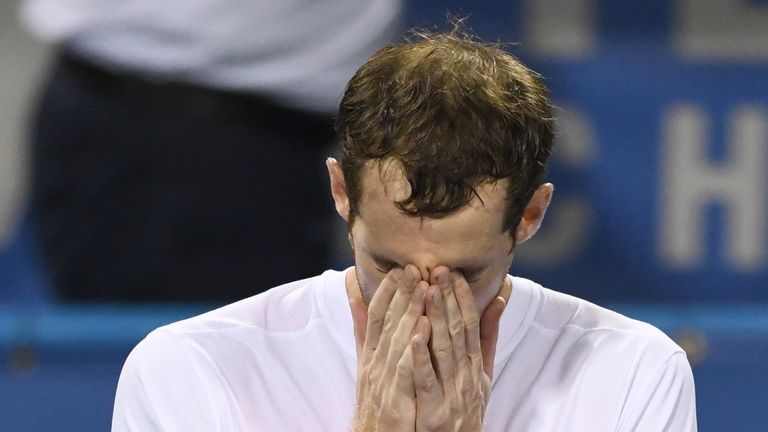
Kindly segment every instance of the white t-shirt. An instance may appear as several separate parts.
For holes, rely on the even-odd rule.
[[[202,315],[157,329],[136,347],[126,361],[118,384],[112,428],[113,432],[192,431],[348,431],[355,405],[356,350],[343,272],[327,271],[319,277],[294,282]],[[486,431],[539,432],[579,431],[588,432],[690,432],[696,430],[694,383],[684,352],[658,329],[573,297],[549,290],[530,281],[512,277],[513,290],[501,320],[491,397],[486,415]]]
[[[316,111],[335,112],[346,83],[373,52],[392,40],[399,28],[400,0],[73,0],[24,0],[20,16],[31,31],[43,39],[62,44],[97,63],[117,69],[143,72],[155,78],[162,78],[272,96],[285,104]]]

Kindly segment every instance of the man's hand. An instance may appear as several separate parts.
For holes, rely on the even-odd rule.
[[[350,289],[348,293],[352,312],[358,358],[357,406],[352,430],[358,432],[389,431],[481,431],[485,411],[490,395],[490,385],[500,318],[506,303],[502,296],[497,296],[479,317],[473,295],[467,281],[457,272],[452,273],[445,267],[435,268],[430,279],[432,285],[420,280],[421,276],[415,266],[409,265],[404,269],[394,268],[381,283],[370,304],[366,306],[359,290]]]
[[[389,272],[373,296],[370,305],[366,307],[359,290],[350,290],[349,295],[354,324],[358,357],[357,404],[352,430],[356,432],[393,431],[414,431],[416,422],[416,404],[412,370],[413,364],[411,342],[417,322],[424,326],[425,296],[429,284],[423,280],[415,266],[409,265],[404,269],[396,268]]]
[[[438,267],[432,273],[426,304],[427,320],[419,319],[417,333],[412,339],[413,377],[416,394],[416,431],[481,431],[486,407],[490,396],[491,378],[499,323],[505,304],[503,297],[498,296],[490,304],[481,317],[475,307],[473,295],[468,284],[462,275],[456,272],[450,273],[446,267]]]

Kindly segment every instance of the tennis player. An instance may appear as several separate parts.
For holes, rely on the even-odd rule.
[[[536,234],[553,194],[553,186],[543,180],[553,141],[553,112],[541,78],[499,47],[455,32],[418,36],[416,40],[380,49],[350,80],[340,105],[337,128],[342,144],[341,160],[326,160],[336,211],[347,222],[355,267],[289,283],[197,317],[159,328],[146,337],[128,356],[118,384],[112,431],[351,431],[686,432],[696,431],[694,384],[686,354],[664,334],[652,326],[507,273],[517,247]],[[252,245],[268,254],[270,245]]]

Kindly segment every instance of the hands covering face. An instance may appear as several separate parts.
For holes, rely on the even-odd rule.
[[[388,273],[367,307],[358,291],[350,292],[350,303],[354,321],[358,360],[357,405],[353,427],[354,432],[396,431],[481,431],[486,407],[490,396],[490,386],[499,322],[506,301],[501,297],[495,297],[481,316],[477,310],[469,285],[462,275],[439,266],[431,273],[429,281],[423,281],[416,267],[410,264],[404,268],[395,268]]]

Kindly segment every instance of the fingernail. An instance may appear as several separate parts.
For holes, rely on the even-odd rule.
[[[439,289],[435,289],[433,294],[432,295],[432,300],[433,304],[438,305],[440,305],[442,300],[442,296],[440,291]]]
[[[437,284],[442,286],[446,285],[447,280],[445,272],[440,272],[435,275],[435,279],[437,283]]]
[[[407,283],[412,284],[415,280],[414,276],[412,272],[408,266],[407,265],[404,269],[406,280]]]

